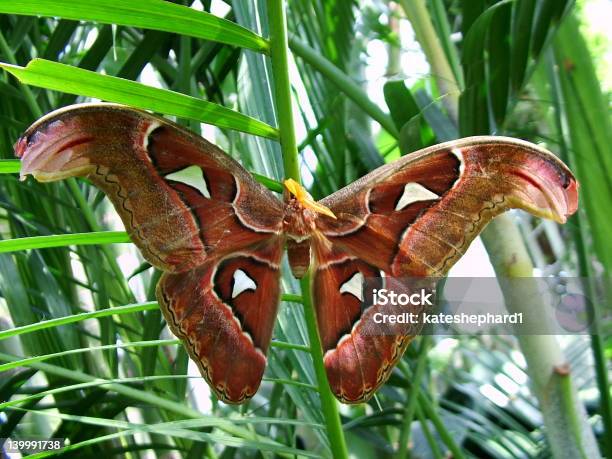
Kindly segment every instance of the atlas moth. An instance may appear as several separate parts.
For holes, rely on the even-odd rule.
[[[366,278],[421,278],[445,275],[491,218],[513,207],[562,223],[577,209],[578,185],[569,169],[551,153],[531,143],[506,137],[470,137],[440,144],[409,154],[379,168],[318,202],[295,181],[287,180],[282,200],[254,179],[237,161],[203,138],[163,118],[138,110],[114,104],[81,104],[57,110],[35,122],[16,143],[15,152],[22,161],[21,177],[31,175],[43,182],[83,176],[105,192],[114,205],[132,239],[149,263],[163,271],[157,290],[158,302],[170,329],[179,338],[218,398],[229,403],[242,403],[255,395],[262,379],[280,297],[280,265],[285,246],[293,275],[299,278],[310,270],[312,294],[328,380],[334,395],[344,403],[365,402],[387,380],[395,364],[419,330],[407,326],[388,333],[368,333],[368,325],[380,306],[368,304],[362,293]]]

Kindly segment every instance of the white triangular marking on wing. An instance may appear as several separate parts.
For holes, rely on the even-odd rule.
[[[396,211],[402,210],[414,202],[431,200],[440,198],[441,197],[432,192],[423,186],[415,182],[410,182],[405,185],[403,193],[397,204],[395,208]]]
[[[143,136],[143,150],[147,150],[149,142],[149,139],[152,132],[161,126],[161,123],[160,123],[156,121],[152,121],[147,127],[145,132]]]
[[[251,279],[242,269],[237,269],[233,275],[233,281],[232,299],[236,298],[239,295],[243,292],[247,290],[256,290],[257,286],[253,279]]]
[[[195,165],[193,165],[169,174],[165,176],[166,179],[183,183],[197,189],[205,198],[211,198],[209,190],[201,168]]]
[[[361,301],[363,301],[363,290],[364,278],[362,272],[356,272],[350,279],[342,284],[339,290],[340,293],[350,293]]]
[[[453,188],[458,185],[461,180],[465,170],[465,160],[461,149],[459,148],[452,148],[451,153],[458,159],[460,163],[459,168],[459,175],[457,179],[454,183],[452,187]]]

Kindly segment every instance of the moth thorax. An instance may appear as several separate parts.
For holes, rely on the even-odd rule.
[[[290,238],[299,242],[310,237],[315,228],[316,213],[310,209],[306,208],[295,198],[290,198],[285,207],[285,212],[283,220],[283,230]]]

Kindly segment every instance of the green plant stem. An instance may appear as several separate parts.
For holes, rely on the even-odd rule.
[[[554,335],[548,334],[516,336],[525,358],[534,393],[538,399],[553,456],[559,458],[571,458],[582,457],[585,450],[591,458],[600,457],[592,431],[586,417],[586,413],[578,398],[569,373],[562,381],[555,377],[559,368],[565,368],[567,364],[565,357]],[[503,293],[508,313],[523,312],[525,323],[547,323],[546,305],[542,301],[536,281],[529,283],[529,279],[533,274],[533,266],[519,230],[507,214],[498,217],[491,222],[481,237],[488,252]],[[523,278],[520,291],[513,287],[515,278]],[[569,405],[574,409],[568,410]]]
[[[293,294],[283,294],[282,297],[282,301],[289,302],[298,303],[302,303],[302,299],[301,295]]]
[[[438,445],[437,440],[432,434],[429,428],[428,421],[424,414],[420,406],[417,405],[416,414],[421,426],[424,435],[430,448],[432,454],[435,459],[444,459],[445,457],[440,449]]]
[[[281,147],[284,163],[286,177],[300,182],[300,175],[298,153],[293,119],[292,98],[289,76],[287,30],[286,25],[285,0],[267,0],[268,17],[270,21],[270,52],[272,63],[275,99]],[[321,399],[321,404],[331,451],[334,458],[340,459],[348,457],[348,452],[336,401],[330,389],[324,367],[322,347],[317,327],[315,313],[311,299],[310,284],[310,277],[307,273],[301,281],[302,297],[311,353]]]
[[[310,275],[308,274],[301,279],[301,285],[304,304],[304,310],[310,345],[310,350],[313,360],[315,372],[317,379],[322,408],[327,428],[327,432],[332,452],[334,458],[344,458],[348,457],[348,452],[345,440],[336,400],[330,389],[327,377],[323,363],[323,355],[321,342],[316,322],[316,317],[311,297],[310,288]]]
[[[286,178],[291,178],[301,184],[298,156],[297,143],[295,134],[289,74],[288,48],[285,5],[284,0],[268,0],[267,3],[270,33],[270,49],[273,73],[275,104],[277,112],[277,122],[280,133],[280,141],[284,164],[284,173]]]

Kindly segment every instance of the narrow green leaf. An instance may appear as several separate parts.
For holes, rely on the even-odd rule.
[[[0,364],[0,372],[6,371],[18,367],[24,367],[36,362],[40,362],[51,359],[68,355],[91,352],[92,351],[113,349],[128,348],[134,347],[139,348],[149,347],[163,345],[178,345],[182,342],[177,339],[168,339],[166,340],[134,341],[134,342],[97,346],[92,346],[85,348],[70,349],[65,351],[41,355],[22,359],[2,364]]]
[[[522,87],[524,80],[530,52],[530,46],[536,1],[534,0],[521,0],[516,3],[515,8],[514,27],[513,34],[514,42],[512,46],[512,50],[510,66],[510,78],[512,88],[516,91]]]
[[[503,0],[484,11],[472,24],[464,40],[462,59],[462,64],[464,68],[466,89],[461,95],[460,99],[459,122],[461,136],[484,134],[490,133],[488,114],[486,109],[487,105],[486,79],[485,75],[484,54],[485,37],[495,14],[499,8],[504,7],[513,0]]]
[[[511,14],[512,10],[509,4],[496,10],[491,21],[491,26],[487,37],[488,55],[488,59],[487,63],[489,80],[489,97],[494,118],[498,126],[502,125],[506,115],[510,85],[509,81],[510,77],[510,34]]]
[[[389,108],[390,114],[398,130],[400,129],[415,116],[420,113],[420,109],[410,91],[406,86],[404,80],[397,80],[385,83],[383,90],[386,103]]]
[[[60,450],[38,453],[31,456],[35,458],[53,456],[59,452],[72,451],[88,445],[99,443],[118,436],[144,432],[152,434],[157,433],[170,435],[174,437],[206,442],[211,442],[239,448],[250,448],[259,451],[269,451],[285,457],[291,457],[300,456],[318,458],[323,457],[318,454],[292,448],[264,439],[241,438],[218,433],[206,433],[183,428],[183,424],[189,426],[194,425],[204,427],[210,426],[221,427],[230,423],[234,420],[223,420],[210,416],[202,416],[201,420],[174,421],[154,424],[140,424],[103,418],[98,418],[43,411],[37,411],[38,414],[86,424],[122,429],[122,432],[105,436],[101,436],[78,443],[72,444]],[[23,408],[12,408],[21,411]]]
[[[100,74],[75,67],[41,59],[34,59],[25,67],[0,63],[0,67],[17,77],[22,83],[73,94],[101,99],[157,112],[196,120],[223,128],[233,129],[255,135],[274,139],[278,138],[278,131],[269,125],[222,106],[187,95],[164,89],[155,88],[129,80]]]
[[[0,340],[19,335],[33,332],[53,327],[56,327],[85,320],[113,315],[129,314],[158,308],[157,302],[146,302],[121,306],[100,310],[51,319],[6,330],[0,330]]]
[[[58,17],[77,20],[94,21],[101,23],[140,27],[196,37],[267,53],[269,46],[266,40],[251,31],[225,19],[181,5],[159,0],[133,0],[117,2],[116,0],[97,0],[93,2],[88,0],[13,0],[0,3],[0,13]]]
[[[125,231],[104,231],[102,232],[79,233],[60,235],[38,236],[4,240],[0,241],[0,253],[14,252],[22,250],[69,246],[72,245],[91,245],[100,244],[123,243],[132,242]]]
[[[19,173],[21,165],[19,160],[0,160],[0,174],[12,174]]]
[[[12,407],[26,404],[28,402],[48,396],[73,391],[79,391],[83,389],[94,387],[100,388],[105,386],[105,384],[120,383],[120,384],[143,383],[174,379],[193,379],[200,378],[200,376],[176,375],[159,375],[155,376],[143,376],[102,380],[95,379],[89,382],[74,384],[67,384],[51,389],[37,391],[24,397],[16,398],[0,403],[0,410],[4,410],[8,407]]]
[[[571,0],[542,0],[537,3],[537,17],[535,21],[531,43],[531,51],[534,57],[537,58],[544,46],[547,37],[552,29],[551,25],[560,18]]]

